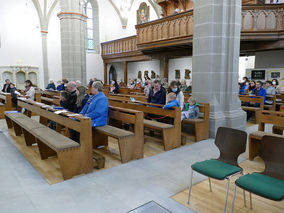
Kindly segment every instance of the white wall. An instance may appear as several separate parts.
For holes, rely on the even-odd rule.
[[[23,0],[10,0],[8,1],[0,0],[0,27],[1,37],[0,60],[0,66],[21,65],[34,66],[39,67],[39,86],[43,88],[43,84],[42,49],[42,45],[39,20],[37,13],[31,1]],[[58,8],[55,13],[51,16],[49,31],[47,38],[48,40],[47,46],[48,50],[49,70],[50,78],[56,80],[61,79],[62,74],[61,69],[60,24],[56,14],[59,10]]]
[[[173,80],[175,80],[175,70],[180,70],[180,80],[184,79],[185,75],[185,70],[188,69],[191,71],[192,71],[192,57],[183,57],[185,58],[171,59],[169,61],[169,82]],[[187,85],[189,85],[190,81],[191,80],[187,80]],[[190,75],[191,79],[192,77],[192,72]]]
[[[0,66],[21,65],[35,66],[42,70],[42,59],[41,36],[39,26],[39,22],[36,11],[30,3],[26,5],[24,0],[11,0],[7,1],[1,0],[0,5],[0,29],[1,37],[0,60]],[[41,82],[43,77],[44,76],[40,75]]]
[[[274,51],[260,52],[256,53],[255,64],[255,68],[284,68],[284,50],[276,50],[278,51]]]
[[[243,77],[247,76],[246,71],[248,69],[254,69],[255,65],[255,56],[251,56],[247,57],[240,57],[239,60],[239,79],[240,81]]]

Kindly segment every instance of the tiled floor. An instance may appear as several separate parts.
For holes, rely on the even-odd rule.
[[[153,200],[173,212],[191,212],[190,210],[170,198],[170,197],[186,188],[188,184],[189,174],[189,166],[194,162],[218,156],[218,149],[215,147],[213,139],[204,141],[170,151],[151,157],[135,161],[115,167],[69,180],[59,184],[49,185],[21,154],[14,146],[9,137],[5,126],[1,120],[0,128],[1,126],[3,131],[0,135],[0,169],[1,173],[0,178],[0,212],[26,212],[30,213],[35,212],[66,212],[70,213],[74,212],[111,213],[124,213]],[[195,184],[205,178],[201,176],[195,174],[194,179]],[[248,128],[249,132],[256,129],[256,125]]]

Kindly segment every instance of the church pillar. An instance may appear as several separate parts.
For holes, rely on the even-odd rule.
[[[47,47],[47,36],[48,32],[46,31],[41,31],[42,39],[42,47],[43,63],[44,79],[44,88],[46,87],[49,82],[49,73],[48,64]]]
[[[128,63],[126,60],[124,63],[123,61],[124,67],[124,82],[127,86],[128,80]]]
[[[60,20],[61,28],[61,39],[62,61],[62,77],[72,81],[79,80],[84,84],[82,85],[87,84],[86,75],[86,50],[85,46],[86,44],[85,37],[86,17],[83,13],[84,4],[79,0],[60,0],[61,11],[58,15]]]
[[[241,15],[241,10],[242,0],[231,1],[219,0],[200,0],[194,2],[194,29],[193,52],[193,95],[199,102],[210,103],[210,136],[215,137],[218,127],[222,126],[240,129],[246,129],[246,113],[241,110],[241,104],[238,95],[238,72],[240,41]]]

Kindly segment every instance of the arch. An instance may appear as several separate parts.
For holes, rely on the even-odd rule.
[[[117,80],[117,73],[115,67],[112,65],[109,70],[109,82],[110,84],[112,80]]]
[[[87,12],[87,6],[90,5],[91,5],[92,17],[89,17],[87,21],[86,28],[86,47],[87,51],[92,51],[98,54],[100,53],[100,40],[99,21],[99,7],[97,1],[98,0],[87,0],[85,4],[85,14],[88,15]],[[92,39],[93,44],[93,48],[88,48],[88,40]],[[92,22],[92,27],[89,31],[88,28],[88,20]]]
[[[16,74],[16,87],[19,89],[23,89],[25,88],[25,84],[26,76],[24,71],[18,71]]]
[[[28,73],[28,79],[32,81],[31,82],[35,85],[38,85],[37,73],[33,71],[32,71]]]

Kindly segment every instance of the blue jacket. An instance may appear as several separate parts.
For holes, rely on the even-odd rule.
[[[179,101],[176,99],[175,100],[170,102],[164,106],[164,109],[169,109],[173,107],[180,107]]]
[[[263,96],[264,97],[264,101],[265,103],[266,95],[266,90],[264,88],[260,88],[259,93],[258,91],[258,96]],[[252,94],[256,95],[255,94],[255,92],[256,88],[252,90]]]
[[[158,104],[165,105],[166,99],[166,92],[164,88],[162,86],[159,92],[158,90],[158,92],[154,94],[154,93],[153,89],[150,90],[149,95],[147,101],[149,103]]]
[[[64,84],[59,84],[61,85],[58,85],[56,89],[59,91],[61,91],[65,90],[65,88]]]
[[[249,88],[247,87],[249,86],[243,85],[239,91],[240,96],[241,95],[244,95],[245,94],[245,90]]]
[[[107,97],[105,96],[103,92],[100,92],[99,94],[91,96],[80,113],[81,114],[88,117],[92,119],[92,126],[94,127],[99,126],[103,126],[107,125],[108,113],[109,106]]]

